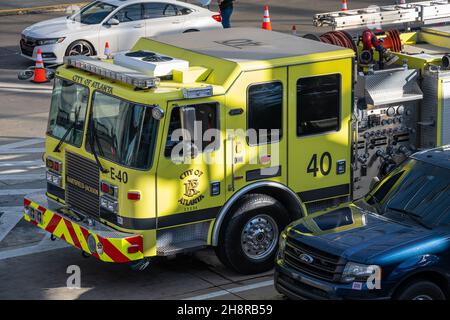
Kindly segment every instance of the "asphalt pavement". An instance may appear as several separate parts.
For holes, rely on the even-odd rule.
[[[17,72],[33,64],[20,56],[18,45],[21,31],[32,23],[63,15],[64,11],[48,13],[0,16],[0,299],[206,299],[282,299],[273,287],[272,272],[250,276],[242,276],[228,270],[219,263],[211,249],[203,250],[192,255],[156,260],[145,272],[133,272],[125,265],[106,264],[91,258],[83,258],[78,250],[61,241],[51,241],[49,236],[20,219],[23,194],[45,189],[44,165],[41,158],[44,146],[44,136],[50,102],[52,84],[36,84],[17,80]],[[273,30],[289,32],[295,23],[299,34],[325,32],[327,29],[316,29],[310,24],[314,13],[339,10],[340,0],[301,1],[297,0],[258,1],[253,0],[240,0],[235,2],[235,11],[232,17],[232,25],[261,27],[264,4],[269,3]],[[53,4],[81,2],[76,0],[46,1],[23,0],[19,1],[0,1],[0,10]],[[81,268],[81,289],[68,289],[66,283],[68,276],[67,270],[72,264]],[[349,1],[349,7],[355,6],[362,7],[372,4],[368,1]],[[377,4],[388,4],[394,1],[383,1]],[[212,9],[217,8],[214,2]]]

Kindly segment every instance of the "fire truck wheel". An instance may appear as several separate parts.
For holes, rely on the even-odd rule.
[[[219,239],[219,244],[216,248],[216,253],[220,261],[227,266],[242,274],[251,274],[264,272],[273,268],[276,253],[278,246],[278,240],[279,234],[286,226],[290,221],[288,213],[284,206],[277,200],[267,195],[260,194],[247,195],[240,199],[234,208],[229,220],[224,222]]]

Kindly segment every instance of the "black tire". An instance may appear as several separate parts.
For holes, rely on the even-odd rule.
[[[407,285],[400,290],[396,296],[396,300],[444,300],[446,299],[445,295],[439,286],[434,283],[430,281],[424,280],[418,280]]]
[[[200,32],[198,31],[200,30],[194,29],[187,29],[189,30],[185,30],[183,33]]]
[[[261,194],[252,194],[242,197],[234,207],[229,219],[225,221],[220,233],[218,246],[216,248],[216,253],[220,261],[228,267],[242,274],[252,274],[264,272],[273,268],[278,245],[278,240],[279,234],[286,226],[290,221],[289,214],[283,205],[275,199],[267,195]],[[248,227],[252,227],[254,223],[258,225],[262,218],[262,224],[269,222],[267,225],[271,231],[261,232],[261,229],[254,233],[250,232],[257,241],[269,241],[266,250],[261,251],[261,256],[257,258],[258,251],[256,250],[254,258],[250,257],[249,254],[244,252],[244,246],[242,238],[247,234]],[[276,225],[276,228],[270,228],[271,225]],[[262,239],[257,238],[263,233]],[[255,242],[249,241],[249,245]]]
[[[95,55],[95,51],[93,47],[89,42],[82,40],[78,40],[73,42],[67,47],[65,55],[68,56],[72,55],[76,55],[75,52],[77,51],[81,51],[82,55],[88,55],[86,56]]]

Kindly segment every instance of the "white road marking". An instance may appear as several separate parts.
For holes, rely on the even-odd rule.
[[[24,166],[25,167],[29,166],[31,167],[35,167],[35,166],[40,168],[45,166],[42,160],[25,160],[23,161],[16,161],[4,162],[0,162],[0,167],[20,167]],[[0,159],[1,161],[1,157]]]
[[[7,235],[16,225],[22,218],[22,214],[14,210],[15,211],[4,212],[0,217],[0,243]]]
[[[19,181],[34,180],[39,180],[46,179],[45,173],[29,174],[11,174],[3,175],[0,171],[0,181],[8,181],[15,180]]]
[[[53,86],[49,85],[38,84],[26,83],[16,83],[4,82],[0,82],[0,87],[18,89],[39,89],[52,90],[53,88]]]
[[[15,226],[22,218],[23,214],[23,207],[16,206],[13,206],[9,207],[0,207],[0,241],[2,241],[7,235]]]
[[[235,293],[251,290],[264,287],[271,286],[274,284],[273,280],[267,280],[269,281],[265,281],[254,283],[249,285],[237,287],[229,289],[224,289],[213,292],[206,294],[196,296],[187,298],[182,300],[205,300],[214,298],[230,294]]]
[[[0,171],[0,175],[3,174],[3,175],[10,174],[16,174],[23,173],[27,172],[31,170],[40,169],[44,167],[42,166],[32,166],[22,169],[10,169],[2,171]]]
[[[16,155],[12,154],[14,155],[4,155],[0,156],[0,161],[7,160],[17,159],[18,158],[23,157],[23,155]]]
[[[0,92],[8,92],[21,93],[25,93],[30,94],[28,93],[42,94],[46,94],[51,95],[52,91],[53,90],[38,90],[22,89],[6,88],[2,88],[0,85]]]
[[[1,190],[0,188],[0,196],[23,195],[38,192],[44,192],[47,190],[43,188],[38,188],[36,189],[7,189]]]
[[[57,239],[54,241],[50,241],[50,234],[47,234],[42,241],[35,245],[28,247],[21,248],[2,251],[0,251],[0,261],[5,259],[23,256],[31,254],[40,253],[57,249],[64,248],[72,246],[63,240]]]
[[[20,154],[37,153],[41,153],[45,152],[45,148],[24,148],[20,149],[0,149],[0,154]]]
[[[12,143],[11,143],[0,145],[0,150],[7,149],[13,149],[26,146],[33,145],[41,143],[44,143],[44,139],[42,138],[35,138],[31,139],[28,139]]]
[[[10,206],[8,207],[0,207],[0,213],[9,214],[14,214],[18,213],[22,214],[23,208],[22,206]]]

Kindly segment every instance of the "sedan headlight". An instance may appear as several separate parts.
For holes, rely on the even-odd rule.
[[[371,275],[375,275],[377,271],[382,269],[379,266],[375,265],[368,265],[351,262],[348,262],[345,267],[343,273],[342,278],[342,282],[343,282],[366,281]]]
[[[65,37],[63,37],[59,38],[45,39],[37,40],[37,45],[48,45],[53,44],[60,43],[64,41]]]

